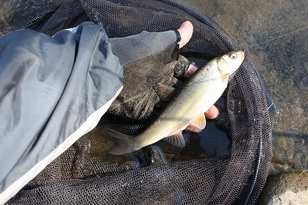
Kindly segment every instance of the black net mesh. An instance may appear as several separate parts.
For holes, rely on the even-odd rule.
[[[105,153],[112,145],[112,140],[105,136],[102,126],[106,123],[103,119],[95,129],[80,139],[68,150],[47,167],[33,180],[18,193],[8,204],[256,204],[267,177],[271,155],[271,132],[277,109],[268,92],[262,79],[252,63],[247,52],[245,60],[229,85],[226,97],[225,107],[229,118],[225,124],[229,129],[230,145],[227,152],[224,156],[212,155],[200,148],[199,139],[189,132],[185,134],[189,139],[187,145],[184,149],[175,148],[162,142],[148,147],[136,153],[123,156],[115,156]],[[183,55],[207,58],[220,55],[232,50],[237,50],[242,48],[214,22],[204,14],[176,0],[147,1],[139,0],[128,0],[124,1],[116,0],[66,0],[52,10],[44,13],[26,26],[51,35],[62,29],[72,27],[87,19],[97,23],[102,23],[109,37],[120,37],[139,33],[144,30],[151,31],[162,31],[178,28],[185,20],[190,20],[194,26],[194,33],[192,39],[181,51]]]

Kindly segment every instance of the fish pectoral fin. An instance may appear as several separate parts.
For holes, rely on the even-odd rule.
[[[176,89],[171,86],[166,85],[159,83],[158,84],[158,94],[161,100],[166,101],[168,101],[172,95],[174,90]]]
[[[228,78],[230,74],[229,73],[225,73],[221,75],[221,80],[224,81]]]
[[[134,138],[134,136],[124,134],[119,132],[108,128],[104,130],[108,133],[107,134],[116,139],[115,144],[108,152],[110,154],[117,155],[121,155],[133,152],[133,151],[137,151],[134,148],[134,142],[133,144]]]
[[[206,121],[204,113],[201,113],[199,114],[194,118],[191,120],[190,119],[190,124],[191,124],[197,128],[202,129],[204,129],[206,125]]]
[[[186,144],[186,143],[182,134],[182,131],[180,131],[168,137],[164,138],[165,141],[177,147],[184,148]]]

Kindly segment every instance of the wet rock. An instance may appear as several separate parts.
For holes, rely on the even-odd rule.
[[[308,172],[307,171],[303,172],[293,172],[274,175],[269,177],[265,187],[260,198],[259,205],[285,205],[285,204],[289,205],[308,204]]]

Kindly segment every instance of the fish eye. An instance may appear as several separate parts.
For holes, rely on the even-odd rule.
[[[236,59],[237,57],[238,56],[234,53],[230,53],[232,54],[229,54],[229,58],[232,59]]]

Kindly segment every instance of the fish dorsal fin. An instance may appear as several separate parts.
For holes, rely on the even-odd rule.
[[[159,83],[158,84],[158,94],[161,100],[166,101],[168,101],[172,95],[172,94],[175,89],[176,88],[174,88],[171,86],[166,85]]]
[[[167,142],[177,147],[184,148],[186,144],[186,143],[183,136],[181,131],[178,132],[164,139]]]
[[[204,129],[206,125],[206,120],[204,114],[205,113],[201,113],[199,114],[194,118],[191,120],[190,119],[190,124],[191,124],[196,127],[200,129]]]

